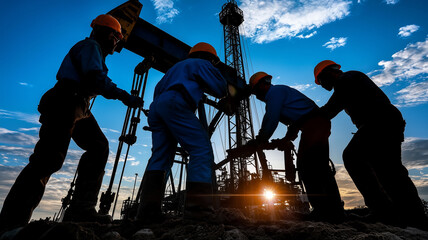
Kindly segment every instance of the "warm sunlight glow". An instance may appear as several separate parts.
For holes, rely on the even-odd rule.
[[[267,200],[271,200],[275,195],[275,193],[270,190],[265,189],[263,194],[264,196]]]

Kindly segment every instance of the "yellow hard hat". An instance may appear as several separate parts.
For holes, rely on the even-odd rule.
[[[104,26],[108,27],[112,29],[116,32],[116,36],[122,39],[123,37],[121,29],[121,26],[118,20],[112,16],[108,14],[101,14],[92,21],[90,26],[93,28],[95,25]]]
[[[216,51],[210,44],[203,42],[199,42],[190,49],[189,54],[189,55],[195,52],[207,52],[217,57],[218,58]]]
[[[272,79],[272,76],[264,72],[258,72],[254,74],[250,77],[249,85],[250,84],[251,89],[252,89],[258,84],[260,80],[266,77],[270,77],[268,78]]]
[[[327,67],[333,65],[337,65],[339,68],[339,70],[341,66],[338,64],[330,60],[326,60],[322,61],[315,66],[314,71],[315,83],[318,85],[320,85],[320,83],[318,79],[318,75]]]

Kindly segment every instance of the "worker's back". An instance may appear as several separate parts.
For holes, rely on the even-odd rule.
[[[334,88],[334,95],[338,98],[334,101],[340,104],[346,112],[351,118],[354,124],[359,128],[362,126],[367,124],[380,123],[394,119],[401,120],[402,118],[401,114],[396,107],[392,105],[390,101],[383,91],[367,76],[363,73],[358,71],[349,71],[343,73],[341,77],[336,81]]]
[[[213,66],[209,61],[197,58],[189,58],[176,64],[170,69],[168,71],[155,87],[154,100],[162,93],[168,90],[172,87],[181,85],[190,96],[196,105],[200,100],[202,98],[203,92],[207,92],[212,95],[220,98],[226,96],[227,92],[227,84],[225,80],[218,69]]]

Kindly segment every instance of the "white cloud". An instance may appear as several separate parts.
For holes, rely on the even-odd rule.
[[[16,119],[19,120],[39,125],[41,124],[38,122],[39,116],[39,114],[30,114],[19,112],[10,111],[2,109],[0,109],[0,118]]]
[[[412,83],[407,87],[403,89],[398,91],[396,94],[400,95],[397,97],[398,103],[397,105],[401,107],[408,107],[415,106],[421,104],[427,103],[428,101],[428,81],[423,81],[425,82],[416,83]]]
[[[9,130],[4,128],[0,128],[0,142],[3,143],[9,144],[26,145],[33,145],[37,142],[38,138],[33,136],[18,132]]]
[[[301,34],[296,36],[298,38],[306,39],[311,37],[315,35],[316,33],[317,35],[317,31],[315,31],[311,33],[306,35]]]
[[[299,1],[287,0],[280,1],[276,0],[242,0],[240,8],[244,11],[243,35],[248,37],[257,43],[264,43],[273,41],[284,38],[299,37],[299,38],[310,37],[315,34],[314,29],[343,18],[349,15],[352,1],[342,0],[303,0]],[[307,31],[312,33],[306,35]]]
[[[413,25],[409,25],[399,28],[399,32],[398,35],[402,37],[407,37],[411,35],[412,33],[416,32],[419,28],[419,26],[412,24]]]
[[[296,89],[299,91],[303,91],[311,87],[311,84],[301,84],[299,85],[289,86]]]
[[[172,22],[173,18],[177,15],[179,14],[179,10],[175,9],[174,6],[174,1],[172,0],[152,0],[153,3],[158,15],[156,19],[158,24],[160,24],[168,22]]]
[[[131,164],[131,166],[136,166],[140,165],[140,161],[132,161]]]
[[[30,128],[20,128],[17,130],[25,132],[28,131],[37,131],[35,132],[39,131],[39,128],[37,127],[34,127]]]
[[[111,132],[114,133],[120,133],[118,130],[106,128],[101,128],[101,130],[105,133]]]
[[[428,38],[426,38],[425,41],[419,42],[412,44],[407,45],[404,49],[392,55],[392,60],[388,61],[381,60],[378,65],[384,68],[381,70],[376,70],[369,73],[373,80],[378,86],[382,86],[389,85],[393,83],[397,80],[401,80],[408,79],[418,76],[422,77],[428,73]]]
[[[392,4],[392,5],[397,3],[400,1],[398,0],[385,0],[386,4]]]
[[[330,40],[323,45],[324,46],[327,48],[330,48],[332,50],[336,49],[336,48],[345,46],[346,44],[347,39],[346,37],[342,37],[338,38],[332,37]]]

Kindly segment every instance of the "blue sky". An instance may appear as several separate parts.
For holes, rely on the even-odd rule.
[[[403,160],[422,197],[428,200],[428,78],[428,23],[426,16],[428,2],[424,0],[302,0],[298,1],[242,0],[237,3],[244,12],[244,22],[240,29],[246,62],[246,78],[258,71],[265,71],[272,75],[274,84],[285,84],[297,88],[321,106],[326,103],[331,94],[314,84],[313,68],[320,60],[331,59],[341,64],[344,71],[359,70],[371,76],[403,114],[407,122],[406,139],[403,145]],[[0,206],[17,175],[26,163],[38,138],[38,116],[37,107],[40,97],[56,83],[55,76],[63,58],[74,44],[90,34],[90,22],[98,15],[109,11],[124,2],[110,0],[78,1],[74,0],[54,1],[32,1],[25,0],[17,4],[7,1],[0,2],[3,13],[0,17],[0,26],[3,32],[0,42],[2,46],[0,72],[0,164]],[[139,0],[144,6],[139,16],[189,45],[202,41],[211,43],[217,50],[220,57],[224,59],[223,32],[218,16],[224,1],[166,0]],[[336,177],[347,208],[364,204],[361,197],[343,167],[341,156],[343,150],[356,130],[346,114],[341,113],[333,121],[330,152],[337,169]],[[102,191],[107,188],[126,109],[119,101],[108,100],[98,97],[92,111],[110,142],[110,154]],[[50,216],[60,208],[60,199],[65,196],[82,151],[72,143],[62,170],[52,176],[42,202],[34,214],[34,218]],[[137,133],[138,140],[131,150],[120,195],[119,202],[131,195],[135,174],[139,173],[140,180],[150,154],[151,135],[140,128],[148,123],[143,118]],[[134,68],[143,58],[125,50],[108,57],[106,63],[110,70],[109,75],[120,88],[130,90]],[[224,123],[213,137],[216,161],[224,159]],[[153,69],[149,75],[149,81],[145,98],[145,108],[151,103],[153,88],[163,75]],[[252,98],[255,131],[259,129],[265,105]],[[282,153],[268,151],[268,159],[274,167],[282,167]],[[282,137],[287,129],[280,125],[273,137]]]

